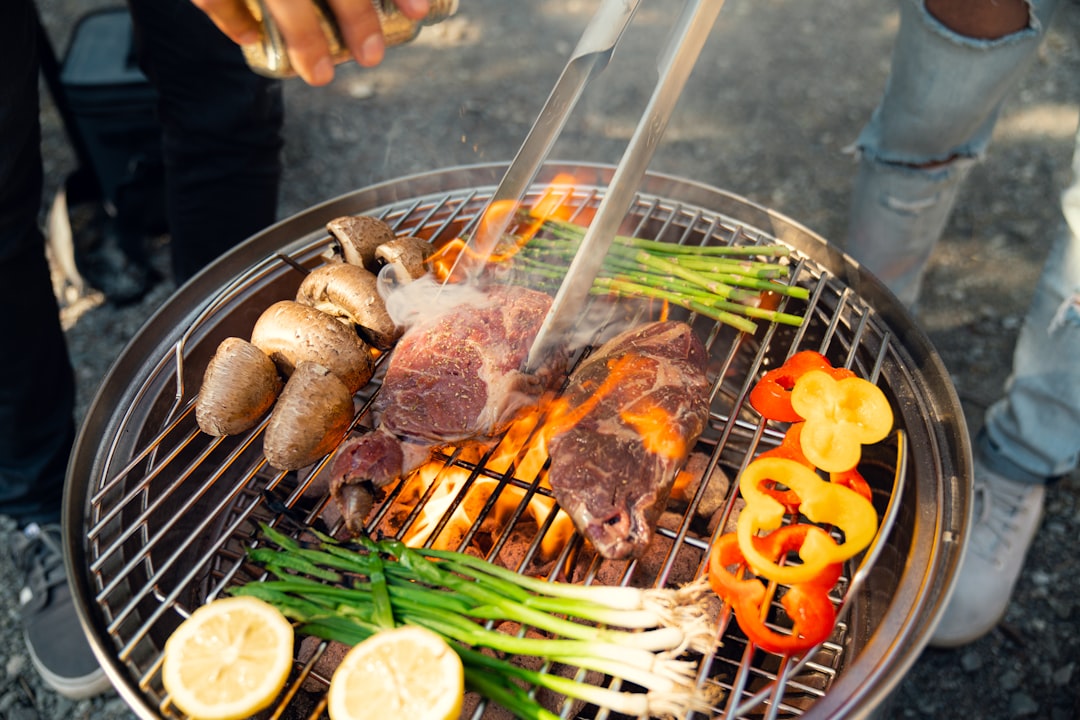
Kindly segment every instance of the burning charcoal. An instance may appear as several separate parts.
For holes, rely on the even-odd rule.
[[[724,527],[723,533],[732,532],[736,531],[736,522],[739,514],[746,503],[740,496],[734,500],[731,512]],[[708,528],[710,535],[714,534],[719,523],[723,521],[725,507],[723,506],[716,510],[710,520]]]
[[[679,474],[672,489],[671,501],[685,507],[692,501],[707,470],[709,458],[702,453],[692,453],[683,469]],[[730,478],[718,464],[709,475],[708,482],[698,504],[695,508],[695,513],[698,517],[709,518],[725,503],[731,486]]]

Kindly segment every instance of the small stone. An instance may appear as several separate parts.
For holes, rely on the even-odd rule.
[[[1070,684],[1075,667],[1075,663],[1070,662],[1054,671],[1051,677],[1055,685],[1061,686],[1065,686]]]
[[[26,668],[27,660],[26,656],[17,655],[13,655],[5,662],[5,670],[7,677],[16,677]]]
[[[1032,715],[1038,712],[1040,708],[1037,702],[1030,696],[1023,692],[1012,694],[1009,704],[1011,717],[1019,717]]]
[[[973,673],[979,671],[983,664],[982,656],[977,652],[972,651],[970,652],[965,652],[961,657],[960,662],[961,666],[966,672]]]
[[[1014,671],[1007,671],[1002,673],[999,679],[1000,685],[1003,689],[1009,691],[1014,690],[1022,685],[1022,678],[1020,674]]]

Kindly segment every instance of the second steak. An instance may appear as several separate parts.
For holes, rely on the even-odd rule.
[[[706,374],[707,352],[687,324],[680,322],[658,322],[628,330],[607,342],[577,367],[549,422],[550,485],[561,507],[570,515],[579,531],[608,559],[639,557],[650,543],[658,517],[665,507],[674,478],[708,422],[710,384]]]

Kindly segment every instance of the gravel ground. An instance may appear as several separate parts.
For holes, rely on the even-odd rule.
[[[880,94],[896,23],[895,5],[871,0],[730,0],[685,92],[651,168],[724,188],[786,214],[831,239],[842,236],[853,163],[846,150]],[[287,85],[286,176],[282,196],[282,217],[377,181],[463,164],[511,159],[596,4],[594,0],[538,0],[528,3],[464,0],[462,13],[406,48],[392,50],[383,66],[370,72],[346,65],[330,88],[313,89],[291,80]],[[988,160],[973,171],[933,264],[918,319],[949,367],[973,430],[999,391],[1010,367],[1011,349],[1056,218],[1055,196],[1065,180],[1080,95],[1080,3],[1067,2],[1040,59],[1004,113]],[[1042,717],[1063,720],[1080,716],[1080,575],[1074,542],[1080,531],[1080,476],[1074,474],[1049,490],[1045,518],[1005,621],[991,635],[968,647],[951,651],[925,650],[879,715],[895,719],[953,717],[958,710],[982,718]],[[644,3],[614,62],[589,90],[551,156],[616,163],[651,89],[654,52],[680,3],[655,0]],[[116,354],[172,291],[161,237],[149,249],[166,278],[140,303],[120,308],[86,296],[66,308],[70,346],[78,374],[80,418]],[[16,589],[8,582],[0,590],[0,657],[4,671],[0,693],[0,718],[128,718],[131,711],[114,695],[73,704],[44,689],[29,663],[18,632]],[[48,202],[74,164],[55,111],[46,98],[43,109]],[[89,0],[39,0],[48,30],[62,50],[79,13],[109,3]],[[12,571],[2,558],[0,575]]]

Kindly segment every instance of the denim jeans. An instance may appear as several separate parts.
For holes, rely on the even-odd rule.
[[[1029,0],[1031,14],[1027,29],[990,42],[957,35],[926,12],[922,0],[900,0],[901,23],[894,49],[890,76],[882,99],[857,141],[859,158],[845,250],[880,279],[908,306],[916,302],[925,265],[942,232],[963,179],[984,154],[1004,99],[1016,86],[1033,59],[1058,4],[1057,0]],[[981,459],[996,471],[1015,480],[1035,482],[1076,469],[1080,451],[1080,273],[1080,137],[1078,133],[1073,185],[1062,195],[1065,221],[1044,267],[1015,349],[1014,362],[1004,397],[988,410],[984,429],[976,443]]]

